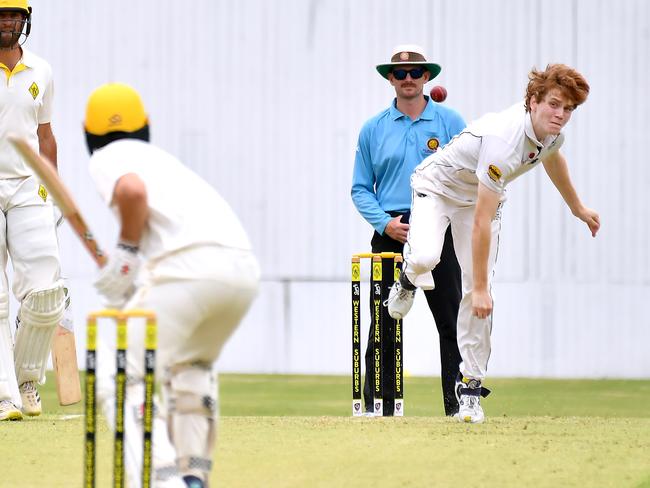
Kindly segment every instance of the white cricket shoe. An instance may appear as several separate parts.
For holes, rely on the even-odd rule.
[[[22,420],[22,414],[20,410],[9,400],[0,400],[0,421],[9,420]]]
[[[33,381],[27,381],[19,386],[19,389],[23,405],[22,410],[25,415],[30,416],[37,416],[41,414],[42,410],[40,396]]]
[[[481,390],[481,380],[462,378],[462,380],[456,383],[456,392],[459,399],[459,410],[457,418],[459,422],[472,423],[482,423],[485,417],[483,410],[480,404]]]
[[[384,302],[384,306],[387,306],[389,314],[392,318],[398,320],[407,315],[411,308],[414,300],[416,289],[410,290],[404,289],[398,279],[391,288],[388,299]]]

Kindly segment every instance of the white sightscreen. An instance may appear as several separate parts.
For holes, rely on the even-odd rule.
[[[644,156],[650,106],[646,92],[650,71],[650,6],[643,0],[608,2],[603,0],[485,1],[480,2],[371,0],[197,0],[187,3],[164,0],[65,0],[34,0],[33,34],[26,45],[52,63],[56,84],[54,129],[59,141],[60,171],[107,248],[115,242],[115,224],[96,196],[86,170],[87,158],[81,128],[86,97],[95,86],[109,80],[129,82],[141,92],[150,114],[153,141],[178,156],[209,181],[231,202],[251,235],[263,269],[264,282],[258,301],[222,357],[222,369],[234,371],[348,372],[350,347],[348,274],[350,253],[368,250],[371,230],[356,212],[348,195],[356,140],[360,124],[389,104],[394,92],[373,66],[388,59],[396,43],[421,43],[444,70],[433,83],[448,87],[447,102],[469,121],[487,111],[501,109],[522,98],[529,68],[562,61],[583,71],[593,88],[588,103],[574,114],[564,148],[575,184],[586,204],[600,211],[603,227],[597,239],[590,238],[585,226],[572,217],[541,169],[513,183],[504,213],[500,255],[497,270],[495,325],[491,374],[558,376],[650,376],[650,362],[640,345],[650,340],[650,329],[642,308],[650,296],[650,261],[648,257],[650,168]],[[67,228],[61,234],[65,272],[71,279],[78,332],[83,331],[83,316],[100,305],[90,286],[94,266]],[[437,338],[426,308],[418,305],[406,324],[406,365],[415,374],[436,374],[438,366]]]

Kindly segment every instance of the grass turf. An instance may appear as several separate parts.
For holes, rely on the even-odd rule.
[[[220,382],[221,418],[212,484],[224,487],[333,487],[369,484],[379,487],[461,486],[602,487],[650,488],[650,381],[490,379],[493,394],[483,401],[488,421],[481,425],[464,425],[443,417],[439,378],[407,378],[405,386],[406,418],[352,418],[349,377],[309,376],[221,375]],[[18,422],[0,422],[0,487],[82,487],[83,406],[58,407],[52,378],[41,390],[45,411],[42,416]],[[105,424],[99,426],[98,486],[110,485],[111,436]]]

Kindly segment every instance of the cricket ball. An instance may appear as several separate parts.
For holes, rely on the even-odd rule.
[[[430,96],[434,101],[439,103],[444,101],[446,99],[447,95],[447,90],[442,86],[437,85],[439,86],[434,86],[430,91]]]

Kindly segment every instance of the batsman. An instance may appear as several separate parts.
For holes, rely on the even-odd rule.
[[[151,309],[158,317],[158,344],[157,377],[162,380],[164,405],[155,409],[153,449],[155,487],[208,487],[217,427],[217,380],[214,365],[224,345],[247,311],[257,292],[260,272],[247,235],[232,209],[212,187],[173,156],[149,143],[149,122],[140,96],[132,87],[117,82],[97,87],[88,100],[85,123],[87,145],[91,155],[90,172],[101,197],[115,213],[119,226],[117,243],[94,283],[108,307],[119,309]],[[127,453],[125,461],[128,475],[132,480],[140,479],[141,419],[143,392],[143,331],[134,328],[128,351],[125,423]],[[98,366],[99,383],[98,394],[110,423],[114,425],[113,381],[102,381],[116,370],[109,362],[100,360]],[[110,358],[104,351],[99,357]]]
[[[6,134],[10,131],[27,140],[31,147],[56,165],[56,143],[51,126],[53,89],[51,68],[48,63],[22,46],[30,34],[32,9],[26,0],[0,0],[0,69],[4,77],[0,89],[0,420],[20,420],[24,414],[32,416],[41,414],[41,403],[36,384],[44,382],[44,373],[56,327],[63,320],[65,305],[65,293],[63,283],[60,279],[60,265],[53,206],[45,188],[34,176],[31,170],[8,142]],[[11,258],[13,269],[13,293],[20,305],[18,313],[19,327],[14,337],[10,328],[8,298],[9,287],[6,272],[7,256]]]

